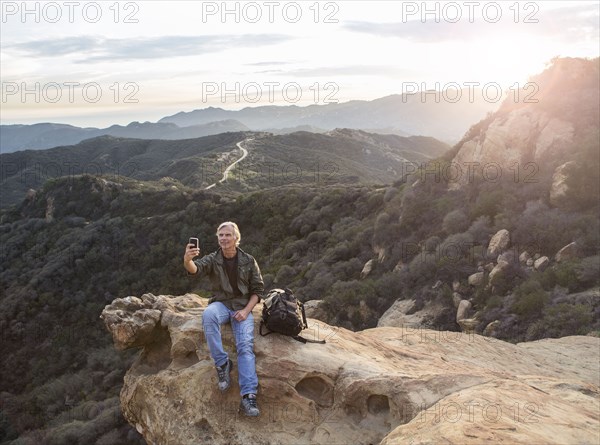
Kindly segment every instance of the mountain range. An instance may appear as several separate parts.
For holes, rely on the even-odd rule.
[[[77,144],[83,140],[105,135],[119,137],[146,139],[160,139],[175,140],[193,138],[228,132],[245,131],[250,129],[236,120],[225,120],[198,125],[183,128],[171,123],[132,122],[126,126],[115,125],[102,129],[90,127],[84,128],[64,124],[44,123],[29,125],[0,125],[0,153],[8,153],[28,149],[45,149],[59,146]]]
[[[248,158],[233,171],[231,180],[223,184],[223,189],[235,192],[252,190],[284,184],[331,183],[385,183],[399,179],[407,164],[420,163],[440,155],[451,147],[431,137],[370,134],[359,130],[339,129],[323,134],[301,132],[279,135],[251,132],[230,132],[193,139],[171,140],[151,140],[104,136],[88,139],[75,145],[41,150],[28,150],[0,155],[3,166],[3,186],[0,192],[2,208],[22,201],[28,189],[37,189],[48,179],[85,173],[104,175],[108,177],[123,176],[148,181],[169,177],[189,187],[204,188],[220,180],[226,167],[241,156],[236,144],[244,141],[249,150]]]
[[[105,128],[86,128],[54,123],[42,123],[30,125],[0,125],[0,154],[29,149],[42,149],[75,144],[83,140],[103,135],[145,139],[167,139],[174,140],[200,137],[227,132],[248,131],[264,131],[280,134],[302,131],[321,133],[338,128],[349,128],[384,134],[394,134],[402,136],[419,135],[434,137],[440,140],[452,143],[457,141],[474,121],[478,121],[498,105],[483,100],[481,94],[475,94],[472,101],[468,99],[469,92],[461,91],[461,100],[454,103],[436,98],[432,93],[423,97],[419,94],[393,95],[370,101],[352,101],[344,103],[300,107],[296,105],[248,107],[241,110],[228,110],[210,107],[165,117],[156,122],[133,122],[126,126],[115,125]]]

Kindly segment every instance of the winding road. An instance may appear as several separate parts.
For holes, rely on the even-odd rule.
[[[237,163],[241,162],[248,154],[248,150],[241,146],[241,143],[253,140],[253,138],[248,138],[242,141],[241,141],[236,144],[238,148],[242,151],[242,156],[234,162],[227,167],[224,172],[222,179],[218,181],[218,183],[214,183],[206,187],[205,191],[214,187],[219,183],[222,183],[226,181],[229,173]]]

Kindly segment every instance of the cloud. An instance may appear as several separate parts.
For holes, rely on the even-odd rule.
[[[36,40],[10,45],[10,47],[33,57],[74,56],[78,62],[84,63],[101,61],[151,59],[193,56],[226,50],[231,48],[248,47],[254,47],[277,44],[288,41],[292,37],[276,34],[252,34],[250,35],[189,36],[167,36],[148,38],[111,39],[103,37],[85,36],[69,37],[52,40]]]
[[[262,62],[252,63],[246,64],[246,66],[258,66],[256,67],[265,66],[277,66],[286,65],[290,64],[290,62],[272,61],[264,61],[266,62]]]
[[[390,77],[415,75],[414,70],[400,68],[392,65],[345,65],[343,66],[335,66],[308,68],[291,69],[285,70],[285,75],[292,75],[300,77],[337,76],[383,76]]]
[[[380,23],[361,21],[349,21],[342,26],[351,32],[364,33],[382,37],[396,37],[419,43],[435,43],[449,41],[476,39],[492,33],[507,33],[518,31],[564,39],[574,40],[587,39],[598,39],[598,28],[599,12],[597,4],[589,4],[550,9],[530,10],[520,10],[519,20],[515,21],[514,11],[503,6],[501,19],[496,23],[487,22],[482,15],[473,14],[473,23],[468,22],[468,11],[464,11],[461,20],[454,23],[446,19],[441,12],[437,23],[433,14],[426,16],[426,20],[422,20],[419,14],[407,18],[412,19],[400,22]],[[538,20],[534,23],[529,23],[525,20]]]

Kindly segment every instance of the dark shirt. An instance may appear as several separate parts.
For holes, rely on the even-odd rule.
[[[239,289],[238,284],[238,257],[237,253],[233,258],[229,258],[223,257],[225,269],[231,286],[236,297],[240,297],[243,295]]]

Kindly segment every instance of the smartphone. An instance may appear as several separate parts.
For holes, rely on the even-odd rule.
[[[194,244],[194,248],[199,248],[199,240],[198,238],[190,237],[189,240],[188,244]]]

